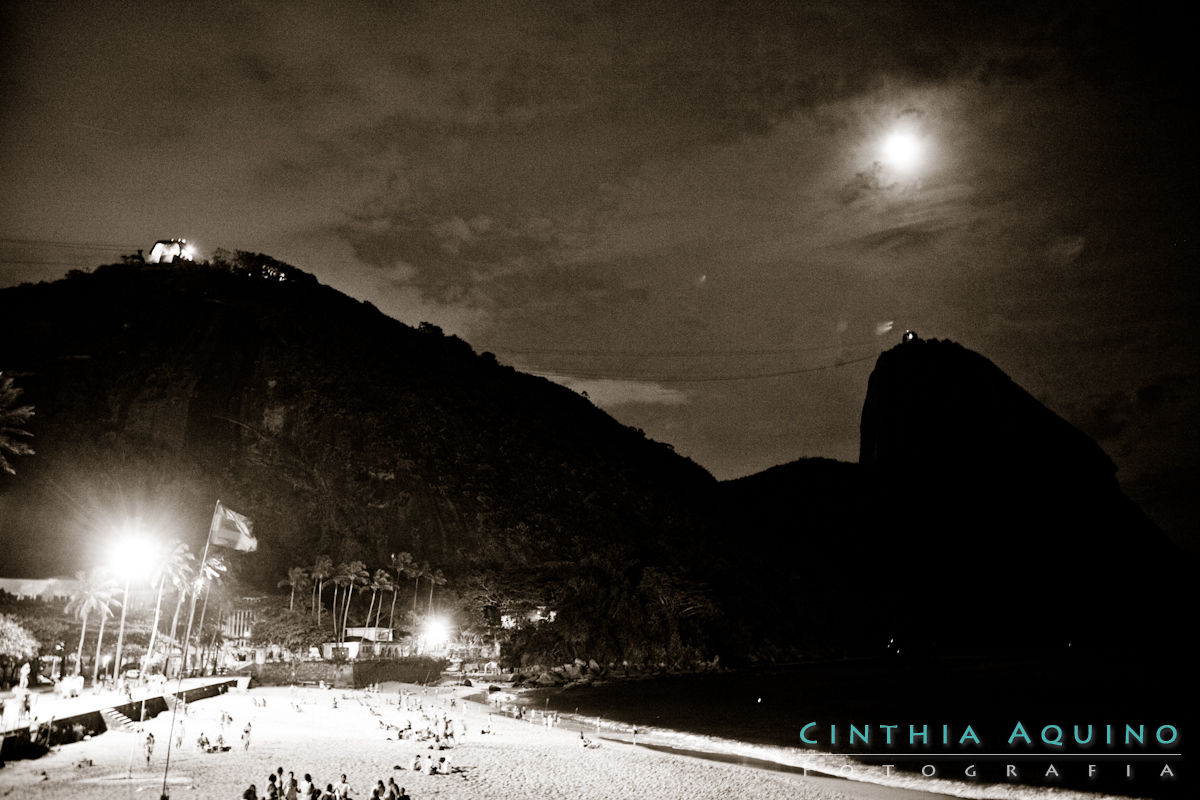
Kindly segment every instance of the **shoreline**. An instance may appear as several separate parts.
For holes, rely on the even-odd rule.
[[[605,739],[594,748],[583,748],[577,733],[569,729],[536,726],[492,712],[488,706],[460,700],[460,688],[387,685],[383,692],[266,687],[230,693],[189,705],[182,745],[173,749],[165,788],[173,800],[239,797],[251,782],[264,794],[267,775],[279,766],[301,778],[307,771],[321,787],[347,773],[354,800],[369,798],[374,782],[392,777],[416,800],[472,800],[483,796],[499,800],[541,800],[554,797],[605,800],[615,795],[672,800],[725,800],[729,797],[753,797],[765,800],[882,800],[895,794],[880,794],[877,788],[834,779],[802,776],[674,754]],[[164,785],[164,758],[171,735],[169,712],[144,722],[139,732],[112,731],[55,749],[37,759],[10,762],[0,772],[0,798],[11,794],[27,800],[143,800],[160,795]],[[408,768],[415,756],[439,755],[422,741],[398,740],[393,728],[412,716],[398,703],[399,689],[411,690],[423,706],[465,723],[466,737],[444,752],[457,769],[453,775],[427,775]],[[219,731],[232,746],[228,752],[204,753],[193,745],[200,733],[215,741]],[[247,723],[254,725],[250,748],[242,748],[239,735]],[[147,763],[143,739],[152,732],[158,745]],[[913,792],[903,800],[944,800],[928,792]],[[220,727],[226,713],[234,720]]]
[[[896,796],[901,792],[933,798],[962,798],[966,800],[1108,800],[1150,800],[1152,795],[1139,794],[1115,795],[1104,792],[1017,783],[973,782],[942,777],[928,777],[909,771],[894,770],[889,773],[883,766],[863,763],[849,754],[760,743],[638,724],[636,746],[687,757],[743,765],[755,769],[793,773],[805,777],[876,788]],[[571,730],[592,732],[598,737],[628,745],[633,745],[632,725],[627,722],[596,715],[559,712],[563,725]],[[501,690],[519,701],[522,696],[551,690],[533,687]],[[538,714],[544,713],[529,704]]]
[[[1188,798],[1189,778],[1182,756],[1152,746],[1127,748],[1129,753],[1102,753],[1092,762],[1085,750],[1064,755],[1049,747],[1010,747],[1015,724],[1023,722],[1035,741],[1046,724],[1143,722],[1152,737],[1157,723],[1182,724],[1179,698],[1187,682],[1186,667],[1159,664],[1145,655],[1099,661],[1082,652],[1052,655],[1024,654],[1001,658],[980,657],[877,659],[710,673],[665,674],[660,680],[610,678],[598,685],[530,686],[517,690],[530,707],[577,713],[588,724],[600,717],[610,720],[613,731],[660,729],[664,744],[680,750],[733,754],[837,774],[854,770],[848,777],[893,785],[909,776],[919,788],[973,798],[1033,797],[1049,792],[1058,797]],[[953,742],[905,747],[854,746],[845,739],[854,723],[882,738],[883,723],[928,723],[936,739],[952,734]],[[1104,696],[1103,718],[1095,719],[1096,696]],[[957,739],[966,730],[973,739],[968,747]],[[812,725],[817,732],[799,741]]]
[[[740,796],[784,800],[945,800],[949,797],[1095,799],[1103,795],[1006,787],[1007,792],[964,793],[960,785],[920,777],[907,784],[838,776],[835,762],[798,763],[791,756],[740,742],[699,737],[665,729],[640,727],[636,746],[625,724],[609,720],[562,715],[559,727],[515,719],[466,697],[479,693],[479,687],[385,684],[380,692],[287,687],[261,687],[189,704],[183,745],[172,752],[166,791],[175,800],[238,797],[250,782],[265,791],[265,777],[278,764],[300,776],[309,771],[322,786],[344,772],[350,776],[355,799],[368,798],[374,781],[393,777],[417,800],[435,795],[441,800],[456,800],[486,796],[500,800],[553,797],[609,798],[617,786],[627,796],[688,800]],[[142,730],[154,733],[160,747],[146,767],[139,734],[114,731],[57,748],[38,759],[11,763],[0,771],[0,797],[16,792],[28,800],[111,800],[113,791],[134,800],[155,796],[163,789],[163,760],[169,739],[170,713],[147,720]],[[466,738],[445,753],[460,770],[457,774],[432,776],[410,772],[406,765],[429,750],[421,743],[397,740],[387,727],[411,716],[400,708],[399,692],[411,691],[424,706],[463,721]],[[205,755],[192,745],[201,731],[214,740],[219,729],[233,746],[231,751]],[[598,726],[597,749],[582,748],[579,733]],[[253,722],[253,746],[243,751],[238,737],[245,723]],[[227,712],[235,719],[231,728],[221,729],[219,719]]]

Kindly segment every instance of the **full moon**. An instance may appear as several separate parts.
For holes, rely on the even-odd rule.
[[[882,143],[882,160],[886,165],[898,170],[908,172],[916,169],[921,163],[923,147],[920,138],[913,132],[909,130],[896,130],[889,133]]]

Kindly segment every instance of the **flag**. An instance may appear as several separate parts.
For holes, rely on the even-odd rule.
[[[254,552],[257,548],[257,541],[252,532],[252,520],[226,507],[218,500],[210,528],[209,541],[212,545],[231,548],[239,551]]]

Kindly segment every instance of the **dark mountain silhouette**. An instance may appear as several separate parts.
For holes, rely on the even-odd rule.
[[[517,372],[431,325],[405,326],[266,256],[242,254],[216,265],[109,265],[50,284],[26,285],[0,291],[0,364],[16,378],[37,413],[29,426],[39,454],[24,459],[0,493],[1,542],[10,574],[60,572],[95,561],[100,554],[77,549],[112,537],[112,529],[134,514],[159,531],[201,547],[215,498],[254,519],[260,551],[237,560],[243,580],[271,588],[290,566],[311,564],[318,554],[384,567],[391,552],[406,551],[446,572],[461,594],[513,596],[529,606],[555,601],[545,571],[565,573],[603,553],[603,567],[621,574],[645,565],[684,570],[680,557],[710,538],[702,500],[717,484],[705,470],[608,416],[579,395],[546,380]]]
[[[165,537],[177,536],[200,548],[215,498],[254,519],[260,551],[235,560],[235,573],[249,585],[272,589],[290,566],[310,565],[319,554],[381,568],[392,552],[407,551],[447,573],[446,597],[493,624],[498,613],[544,606],[557,610],[555,622],[519,632],[513,646],[532,657],[681,662],[717,652],[774,658],[886,651],[888,640],[1015,646],[1075,636],[1101,637],[1115,619],[1136,619],[1175,556],[1161,535],[1119,492],[1111,463],[1098,447],[1015,386],[986,359],[948,342],[911,342],[881,355],[864,404],[861,463],[805,460],[721,484],[696,464],[616,421],[577,394],[546,380],[517,372],[431,325],[406,326],[267,256],[239,252],[206,264],[111,264],[55,282],[0,290],[0,367],[14,377],[37,412],[29,426],[38,455],[17,460],[18,475],[0,480],[0,547],[9,576],[63,574],[95,562],[115,527],[133,515]]]
[[[871,545],[861,535],[867,510],[859,465],[825,459],[804,459],[721,484],[722,526],[733,546],[726,563],[730,576],[716,585],[740,587],[725,600],[743,622],[764,656],[783,660],[872,649],[884,633],[875,619],[852,601],[862,565],[869,563]]]
[[[862,412],[860,462],[856,465],[814,460],[780,467],[722,486],[727,501],[726,527],[749,518],[747,545],[779,553],[768,587],[785,585],[798,610],[791,636],[800,642],[820,631],[818,639],[852,647],[874,641],[879,649],[1019,649],[1035,646],[1119,646],[1135,642],[1158,645],[1179,640],[1172,630],[1181,607],[1196,607],[1188,576],[1194,561],[1176,546],[1119,490],[1114,464],[1094,442],[1033,398],[984,357],[952,342],[917,338],[882,353],[871,376]]]
[[[945,630],[986,621],[1017,627],[1021,638],[1097,638],[1152,630],[1154,619],[1163,619],[1163,601],[1182,587],[1180,565],[1184,556],[1119,489],[1115,466],[1098,445],[1025,392],[987,359],[951,342],[914,340],[882,355],[871,377],[862,417],[860,462],[875,493],[875,522],[900,519],[892,557],[907,558],[917,579],[935,578],[944,604]]]

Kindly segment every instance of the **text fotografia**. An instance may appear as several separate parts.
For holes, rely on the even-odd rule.
[[[969,763],[953,765],[923,762],[919,766],[907,767],[894,763],[864,764],[846,764],[836,767],[812,768],[811,773],[817,775],[831,775],[852,779],[877,774],[880,769],[889,778],[902,772],[910,774],[919,769],[919,774],[926,778],[964,779],[968,780],[1033,782],[1054,783],[1065,779],[1085,779],[1092,781],[1117,778],[1127,781],[1154,780],[1170,782],[1178,779],[1180,766],[1176,763],[1163,760],[1153,764],[1131,763],[1065,763],[1052,759],[1039,764],[1021,763]],[[804,767],[804,776],[810,775],[810,767]]]
[[[799,733],[802,748],[832,750],[862,763],[842,765],[834,774],[852,778],[857,771],[918,774],[924,777],[979,781],[1010,781],[1050,785],[1086,785],[1101,781],[1139,782],[1144,780],[1174,782],[1179,779],[1181,734],[1173,724],[1114,723],[1094,724],[1027,724],[1019,720],[1008,727],[941,724],[869,724],[808,722]]]
[[[1170,724],[1083,724],[1028,726],[1018,720],[1012,728],[1005,743],[1010,750],[1052,748],[1051,752],[1069,749],[1114,748],[1128,748],[1148,749],[1177,747],[1180,740],[1179,728]],[[849,724],[809,722],[800,729],[800,744],[805,747],[823,746],[928,748],[932,746],[974,748],[984,748],[984,742],[974,726],[915,724]]]

